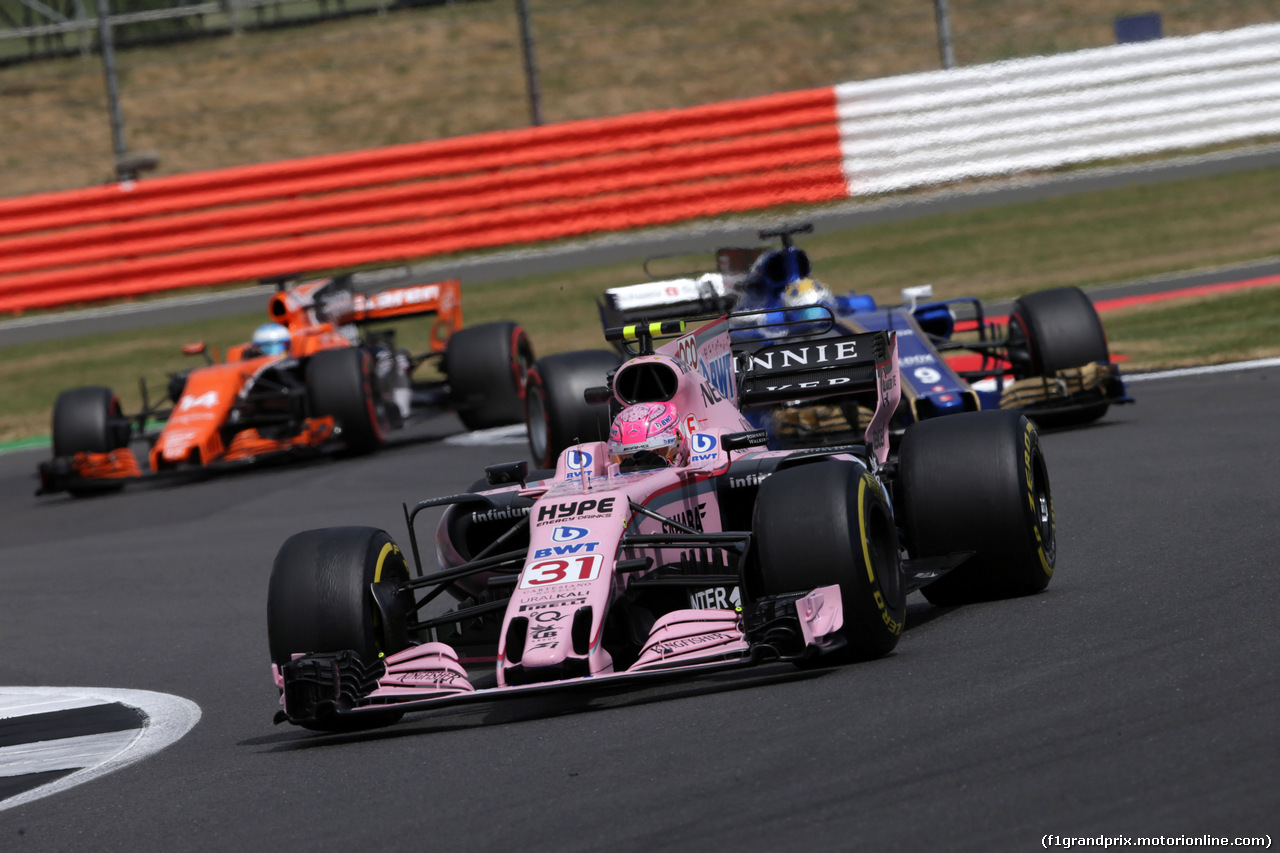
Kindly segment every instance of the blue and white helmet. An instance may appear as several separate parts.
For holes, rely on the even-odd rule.
[[[252,345],[261,353],[265,355],[278,355],[288,351],[291,340],[291,334],[285,326],[275,323],[264,323],[255,330],[252,337]]]

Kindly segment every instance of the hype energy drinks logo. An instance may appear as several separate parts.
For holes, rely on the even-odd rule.
[[[575,449],[567,451],[566,465],[567,469],[566,478],[582,477],[584,471],[589,471],[592,467],[593,461],[593,457],[591,453]]]

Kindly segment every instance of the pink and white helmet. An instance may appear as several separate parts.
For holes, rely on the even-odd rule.
[[[615,419],[611,427],[609,441],[609,453],[612,461],[619,464],[639,453],[653,454],[668,465],[683,463],[684,440],[679,428],[678,408],[671,402],[636,403],[624,409]]]

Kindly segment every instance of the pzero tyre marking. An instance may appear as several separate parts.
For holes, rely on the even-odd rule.
[[[173,744],[194,727],[202,715],[198,705],[180,697],[147,691],[96,688],[34,687],[0,687],[0,766],[0,781],[8,781],[15,790],[23,785],[22,776],[50,779],[0,801],[0,810],[19,806],[76,786],[133,764]],[[108,721],[95,726],[86,716],[95,714],[100,715],[128,710],[136,713],[136,727]],[[59,736],[58,727],[78,708],[79,727],[65,727],[68,737]],[[97,734],[77,734],[87,729],[99,729]]]
[[[1047,494],[1044,489],[1037,489],[1033,461],[1032,446],[1036,436],[1030,421],[1024,424],[1023,434],[1024,460],[1024,473],[1029,509],[1037,522],[1033,528],[1040,565],[1047,578],[1052,578],[1054,568],[1047,557],[1045,541],[1053,538],[1055,529],[1051,494]]]
[[[900,634],[903,626],[901,621],[893,618],[889,611],[886,595],[893,598],[896,606],[901,597],[901,587],[896,578],[886,577],[885,580],[894,588],[886,589],[883,595],[881,589],[882,584],[878,582],[874,570],[870,543],[873,531],[869,530],[866,522],[868,517],[865,502],[865,494],[869,484],[878,490],[870,475],[865,473],[859,482],[858,499],[858,509],[859,529],[866,572],[881,619],[892,634]]]

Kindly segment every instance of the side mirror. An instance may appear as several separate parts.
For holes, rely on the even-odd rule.
[[[583,394],[585,402],[590,405],[599,405],[607,403],[612,399],[612,394],[608,386],[593,386],[585,389]]]
[[[756,430],[726,434],[721,437],[721,445],[726,451],[741,450],[746,448],[768,446],[768,434],[766,429]]]
[[[486,479],[489,485],[498,486],[518,482],[523,485],[529,469],[527,460],[518,462],[502,463],[485,467]]]
[[[189,356],[194,355],[203,355],[208,364],[213,364],[214,360],[208,351],[205,342],[200,342],[190,343],[182,346],[182,353]]]

